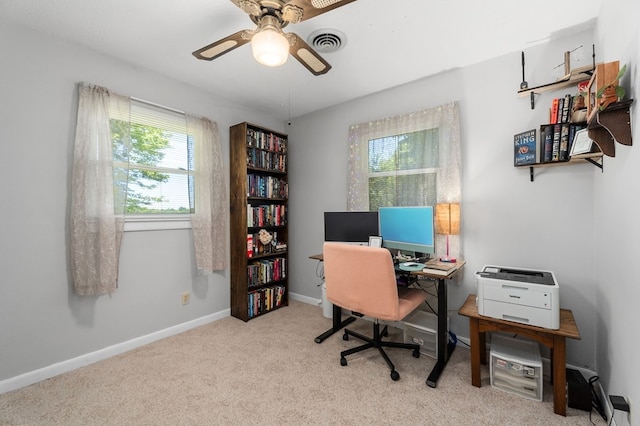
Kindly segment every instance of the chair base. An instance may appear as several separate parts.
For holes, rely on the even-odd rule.
[[[372,348],[377,348],[379,352],[387,364],[391,371],[391,376],[392,380],[396,381],[400,379],[399,373],[397,372],[393,363],[383,348],[386,347],[409,349],[413,350],[413,356],[418,359],[420,355],[420,346],[416,344],[383,341],[381,337],[388,336],[388,330],[386,324],[381,332],[378,320],[374,320],[373,329],[373,337],[368,337],[348,329],[344,330],[343,340],[348,340],[350,335],[357,338],[367,343],[341,352],[341,365],[346,367],[347,363],[346,356]]]

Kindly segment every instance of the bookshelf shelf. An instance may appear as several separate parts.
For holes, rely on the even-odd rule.
[[[530,181],[534,182],[534,169],[539,168],[580,164],[587,162],[599,168],[603,171],[604,161],[604,156],[615,157],[615,142],[628,146],[632,146],[631,123],[630,106],[632,105],[633,99],[612,103],[606,109],[597,112],[586,125],[588,132],[589,138],[595,142],[594,148],[597,152],[575,155],[571,156],[569,161],[558,161],[515,166],[519,168],[529,167],[530,173]]]
[[[526,96],[530,97],[531,110],[535,108],[535,94],[551,91],[559,90],[568,87],[575,86],[581,82],[590,80],[593,70],[593,66],[587,66],[573,70],[568,74],[562,78],[554,82],[544,84],[529,88],[518,90],[517,94],[521,97]]]
[[[231,315],[246,321],[288,305],[288,235],[287,216],[288,210],[287,135],[244,122],[230,127],[230,196]],[[271,241],[264,245],[261,241],[261,234],[270,236]]]
[[[581,154],[572,156],[569,161],[563,161],[544,163],[540,163],[515,166],[518,168],[523,168],[528,167],[530,172],[530,181],[534,182],[534,169],[539,168],[546,168],[550,167],[574,165],[580,164],[589,163],[603,170],[603,152],[595,152],[593,153]]]

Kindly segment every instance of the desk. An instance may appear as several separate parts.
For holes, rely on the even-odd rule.
[[[567,309],[560,309],[560,328],[556,330],[517,323],[479,315],[474,294],[470,294],[458,312],[460,315],[469,317],[471,356],[471,366],[472,386],[481,387],[480,370],[480,364],[487,364],[486,343],[486,331],[500,331],[519,334],[539,342],[550,348],[554,402],[554,413],[565,416],[567,403],[566,392],[566,337],[580,340],[580,334],[571,311]]]
[[[447,288],[445,281],[452,278],[458,274],[465,262],[459,259],[449,271],[430,270],[414,271],[409,274],[421,276],[437,280],[438,284],[438,312],[444,315],[438,315],[438,328],[437,332],[438,346],[437,361],[426,381],[429,387],[435,388],[438,380],[456,346],[449,348],[448,341],[447,318]],[[334,304],[333,311],[333,324],[331,328],[315,338],[315,343],[320,343],[325,339],[355,320],[355,317],[349,317],[342,321],[342,309]],[[323,261],[323,254],[317,254],[309,257],[311,259]]]

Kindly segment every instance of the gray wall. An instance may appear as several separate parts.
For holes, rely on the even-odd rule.
[[[0,224],[0,270],[3,278],[0,287],[0,381],[17,376],[213,314],[226,312],[229,308],[229,279],[227,271],[205,277],[196,274],[190,230],[172,230],[126,233],[123,240],[120,268],[119,288],[112,296],[80,297],[73,294],[68,271],[68,236],[69,183],[77,105],[76,82],[88,82],[105,86],[117,92],[210,118],[218,123],[227,177],[229,126],[244,121],[252,121],[274,129],[284,130],[281,122],[202,92],[197,88],[178,83],[151,72],[100,55],[90,50],[23,29],[3,24],[0,28],[0,49],[2,56],[0,87],[0,137],[2,145],[0,179],[2,210]],[[181,293],[191,291],[191,303],[182,307]]]
[[[462,252],[467,262],[462,279],[449,286],[449,313],[451,329],[461,337],[468,337],[468,320],[456,314],[467,294],[476,292],[475,272],[487,264],[493,264],[553,270],[559,282],[561,305],[572,310],[581,333],[581,340],[567,340],[567,359],[569,364],[598,372],[606,393],[623,394],[633,401],[640,401],[640,374],[633,365],[638,352],[634,331],[638,320],[637,303],[640,298],[635,258],[640,251],[640,198],[638,189],[640,153],[637,148],[616,144],[618,156],[604,159],[604,172],[589,164],[535,170],[535,182],[529,182],[528,170],[513,168],[513,134],[548,123],[548,107],[552,99],[573,91],[569,89],[536,95],[536,108],[531,111],[528,97],[520,98],[516,95],[521,80],[520,51],[462,69],[457,69],[295,119],[289,130],[291,144],[290,189],[292,252],[292,291],[313,298],[321,297],[315,262],[307,257],[322,250],[324,211],[346,209],[348,129],[350,125],[435,106],[457,100],[460,106],[463,157],[462,202]],[[620,0],[606,4],[597,28],[556,37],[546,44],[526,47],[526,80],[533,86],[554,80],[552,69],[563,61],[563,52],[584,45],[583,64],[591,62],[591,45],[596,42],[597,62],[619,60],[630,68],[623,82],[628,89],[638,83],[639,39],[636,21],[640,5],[630,0]],[[634,140],[638,141],[638,107],[632,108]],[[619,425],[630,420],[616,417]],[[635,97],[632,89],[627,97]]]
[[[640,191],[637,186],[640,181],[640,114],[637,102],[638,93],[640,54],[640,33],[638,29],[638,18],[640,14],[640,2],[633,0],[617,0],[603,6],[597,32],[598,44],[604,54],[603,61],[619,60],[629,66],[622,82],[627,89],[627,98],[636,99],[631,109],[634,146],[628,147],[616,143],[616,157],[607,159],[604,175],[595,181],[594,226],[596,237],[593,260],[596,268],[595,308],[591,314],[596,320],[595,329],[597,345],[596,356],[599,376],[609,393],[626,396],[631,403],[633,417],[630,422],[624,413],[615,416],[617,425],[639,424],[638,405],[640,401],[640,372],[636,367],[638,356],[638,334],[640,289],[638,275],[638,255],[640,251]]]
[[[600,170],[589,164],[536,170],[535,182],[530,182],[528,169],[513,168],[513,134],[548,123],[548,107],[553,97],[563,96],[567,91],[548,93],[536,97],[537,108],[530,110],[529,98],[516,96],[521,80],[520,51],[489,61],[444,73],[294,120],[289,132],[291,143],[290,182],[292,221],[291,225],[292,245],[296,247],[290,263],[299,267],[293,270],[292,291],[320,298],[319,289],[314,285],[315,263],[305,257],[322,250],[323,211],[346,209],[346,168],[349,125],[435,106],[457,100],[460,107],[462,151],[462,250],[466,263],[462,280],[449,285],[450,328],[457,334],[468,337],[468,320],[457,315],[457,310],[469,294],[476,292],[475,272],[487,264],[553,270],[559,282],[561,306],[572,309],[583,335],[582,341],[568,341],[568,362],[596,370],[594,322],[595,292],[593,257],[595,238],[593,231],[593,180],[602,178]],[[563,57],[563,52],[580,45],[591,46],[593,34],[589,31],[525,50],[528,66],[527,79],[531,85],[546,83],[551,78],[551,70]]]

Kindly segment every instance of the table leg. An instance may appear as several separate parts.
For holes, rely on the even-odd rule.
[[[469,324],[470,332],[471,369],[471,376],[472,386],[481,387],[480,372],[480,368],[482,348],[484,345],[485,333],[480,334],[479,329],[479,320],[476,318],[470,318]],[[486,361],[486,355],[485,357],[485,363]]]
[[[452,353],[455,349],[455,345],[449,345],[449,339],[447,325],[447,311],[448,307],[447,294],[447,289],[444,278],[438,280],[438,292],[437,345],[437,361],[435,365],[427,378],[426,383],[429,387],[436,388],[438,380],[448,361]]]
[[[561,415],[566,416],[567,397],[566,394],[566,337],[554,335],[553,339],[554,341],[552,351],[553,373],[552,371],[553,382],[554,404],[554,413]]]
[[[486,332],[480,332],[479,335],[480,360],[480,364],[485,365],[487,365],[487,360],[486,339]]]

